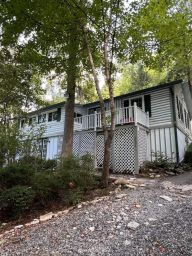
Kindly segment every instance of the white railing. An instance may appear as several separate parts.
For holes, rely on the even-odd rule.
[[[148,114],[139,108],[137,106],[135,102],[134,106],[124,108],[120,108],[116,109],[115,122],[116,125],[133,124],[137,125],[136,124],[138,123],[147,127],[149,127],[149,118]],[[98,128],[102,128],[101,117],[101,113],[99,113],[95,112],[94,114],[82,116],[83,117],[78,117],[74,119],[74,122],[80,124],[76,130],[87,130],[92,129],[96,130]],[[106,121],[109,126],[111,122],[111,115],[110,111],[106,111]]]

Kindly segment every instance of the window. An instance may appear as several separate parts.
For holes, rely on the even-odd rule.
[[[132,99],[131,102],[131,106],[134,106],[135,101],[137,105],[137,107],[138,107],[142,109],[142,97],[140,97],[138,98]]]
[[[100,113],[101,110],[100,107],[94,107],[96,108],[92,108],[88,109],[88,115],[93,114],[94,114],[96,110],[97,113]]]
[[[75,112],[74,114],[74,118],[81,117],[82,117],[82,114],[78,113]]]
[[[58,121],[58,123],[61,119],[61,108],[58,108],[57,111],[55,111],[48,113],[48,122],[54,121]]]
[[[48,115],[48,122],[55,121],[57,121],[57,111],[53,111],[55,112],[50,112]]]
[[[46,138],[39,141],[39,153],[41,158],[46,159],[47,153],[47,149],[48,139]]]
[[[176,97],[177,109],[177,114],[179,119],[185,124],[186,128],[188,128],[189,130],[190,126],[190,120],[189,115],[187,111],[178,97]]]
[[[30,126],[36,122],[36,116],[32,117],[30,117],[29,120],[29,126]]]
[[[38,123],[42,123],[46,122],[46,114],[40,114],[38,117]]]

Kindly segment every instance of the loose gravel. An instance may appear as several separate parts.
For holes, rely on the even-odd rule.
[[[0,255],[5,256],[20,255],[24,256],[37,255],[44,256],[53,255],[55,256],[60,255],[107,256],[122,256],[126,255],[135,256],[156,256],[160,255],[175,256],[192,256],[192,195],[191,191],[183,193],[173,189],[169,190],[162,187],[160,183],[157,182],[147,186],[134,189],[125,189],[114,195],[100,202],[74,210],[67,215],[55,218],[47,222],[39,224],[35,226],[19,230],[15,236],[6,236],[4,242],[0,247]],[[167,201],[159,196],[164,195],[173,198],[171,202]]]

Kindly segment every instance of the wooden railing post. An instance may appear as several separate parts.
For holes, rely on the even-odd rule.
[[[94,131],[96,131],[97,127],[97,111],[95,111],[94,114]]]
[[[136,126],[137,124],[137,104],[138,103],[134,102],[134,122]]]

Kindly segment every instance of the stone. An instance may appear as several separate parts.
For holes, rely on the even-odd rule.
[[[135,204],[136,209],[137,208],[141,208],[141,205],[139,204]]]
[[[158,206],[162,207],[164,205],[162,204],[158,204]]]
[[[173,176],[175,176],[175,173],[170,171],[166,171],[166,174]]]
[[[24,227],[24,225],[18,225],[13,228],[15,229],[20,229]]]
[[[174,200],[168,196],[164,195],[162,195],[159,197],[167,201],[172,202]]]
[[[142,187],[146,187],[146,184],[141,184],[138,186]]]
[[[89,227],[89,229],[92,233],[95,229],[95,227]]]
[[[135,230],[139,225],[140,224],[134,221],[131,222],[129,222],[127,226],[129,228]]]
[[[192,185],[186,185],[182,186],[182,190],[181,188],[182,192],[192,191]]]
[[[28,226],[34,225],[39,223],[40,222],[39,219],[34,219],[32,222],[28,223]],[[27,224],[26,225],[27,227]]]
[[[117,197],[116,198],[120,199],[128,195],[126,194],[119,194],[115,196]]]
[[[135,189],[136,187],[134,185],[126,184],[125,187],[128,188]]]
[[[52,212],[50,212],[44,215],[41,215],[40,218],[41,223],[42,222],[52,219],[54,215]]]
[[[129,180],[122,178],[117,179],[114,183],[114,184],[119,185],[124,185],[130,182],[129,181]]]
[[[78,209],[82,208],[82,204],[78,204],[77,207]]]
[[[149,218],[147,219],[151,222],[158,220],[155,218]]]
[[[127,246],[131,245],[131,241],[129,240],[125,240],[124,243],[125,246]]]
[[[162,176],[158,174],[154,176],[157,178],[160,178]]]

